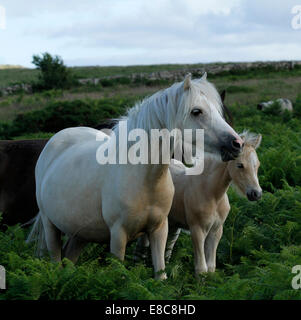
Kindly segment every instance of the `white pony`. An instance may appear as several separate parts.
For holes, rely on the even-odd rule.
[[[63,252],[64,256],[75,262],[85,244],[89,242],[110,242],[110,252],[123,261],[127,242],[136,238],[145,232],[149,237],[155,274],[158,279],[166,279],[165,268],[164,254],[168,230],[167,216],[170,210],[174,193],[174,187],[167,164],[99,164],[96,160],[96,152],[102,142],[97,141],[100,134],[109,139],[109,145],[113,139],[95,129],[83,127],[64,129],[51,138],[40,155],[36,167],[36,190],[37,202],[40,210],[28,241],[38,237],[39,247],[45,242],[53,260],[60,261],[62,257],[61,250],[61,234],[65,233],[69,238]],[[141,128],[149,132],[152,128],[161,129],[166,128],[170,131],[175,128],[182,130],[188,128],[193,130],[201,128],[206,128],[205,148],[209,144],[216,154],[221,154],[224,161],[237,157],[243,145],[242,141],[236,133],[225,121],[222,116],[222,106],[220,98],[214,86],[207,81],[205,75],[200,79],[192,81],[189,74],[183,81],[157,93],[137,104],[127,114],[128,131],[135,128]],[[119,138],[118,125],[113,130],[117,139]],[[117,158],[120,151],[117,144]]]

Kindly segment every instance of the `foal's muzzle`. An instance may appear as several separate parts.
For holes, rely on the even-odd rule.
[[[247,197],[249,201],[257,201],[261,198],[262,194],[262,191],[256,190],[257,189],[253,189],[247,192]]]
[[[221,156],[223,161],[226,162],[232,160],[233,160],[238,157],[243,148],[244,144],[242,141],[235,137],[231,135],[227,137],[221,147]]]

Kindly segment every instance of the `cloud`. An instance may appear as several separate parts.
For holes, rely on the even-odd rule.
[[[16,50],[16,43],[23,43],[26,48],[26,56],[37,52],[29,52],[30,48],[42,52],[51,50],[55,53],[59,53],[69,64],[121,64],[183,62],[234,61],[300,58],[300,33],[293,30],[290,25],[292,17],[291,10],[296,1],[222,0],[201,1],[197,0],[159,0],[145,1],[139,0],[85,1],[44,1],[30,0],[26,2],[19,1],[19,7],[6,0],[11,29],[8,31],[7,39],[15,39],[15,43],[11,42],[3,55],[7,61],[10,51]],[[10,63],[20,63],[23,52],[19,50],[18,54],[15,52],[10,56],[19,59]]]

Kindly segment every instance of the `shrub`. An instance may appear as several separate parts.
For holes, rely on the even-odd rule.
[[[5,138],[23,135],[27,133],[48,132],[53,132],[53,133],[68,127],[81,126],[85,126],[94,127],[104,120],[118,117],[125,112],[125,108],[131,101],[127,99],[102,99],[100,100],[88,100],[62,101],[50,102],[45,109],[19,114],[11,124],[1,124],[0,129],[0,135],[6,137]]]
[[[58,56],[52,56],[47,52],[42,54],[42,58],[38,55],[34,55],[33,58],[32,63],[41,71],[38,82],[33,84],[33,90],[36,91],[54,89],[63,89],[68,88],[74,83],[74,79],[70,71],[64,64],[63,60]]]
[[[115,82],[113,80],[107,79],[102,79],[101,81],[100,79],[100,84],[104,87],[111,87],[115,85]]]

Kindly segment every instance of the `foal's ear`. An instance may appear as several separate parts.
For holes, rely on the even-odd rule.
[[[250,142],[251,146],[255,148],[256,150],[259,147],[262,140],[262,136],[263,135],[259,134],[255,136],[254,137]]]
[[[251,135],[248,131],[244,131],[244,132],[240,134],[241,139],[242,139],[245,144],[249,145],[255,149],[257,149],[259,147],[262,140],[262,135],[260,134],[256,135],[251,133]]]
[[[257,137],[255,147],[256,150],[260,145],[262,140],[262,136],[260,133]]]
[[[189,73],[185,76],[184,83],[184,90],[188,90],[190,88],[191,84],[191,73]]]

